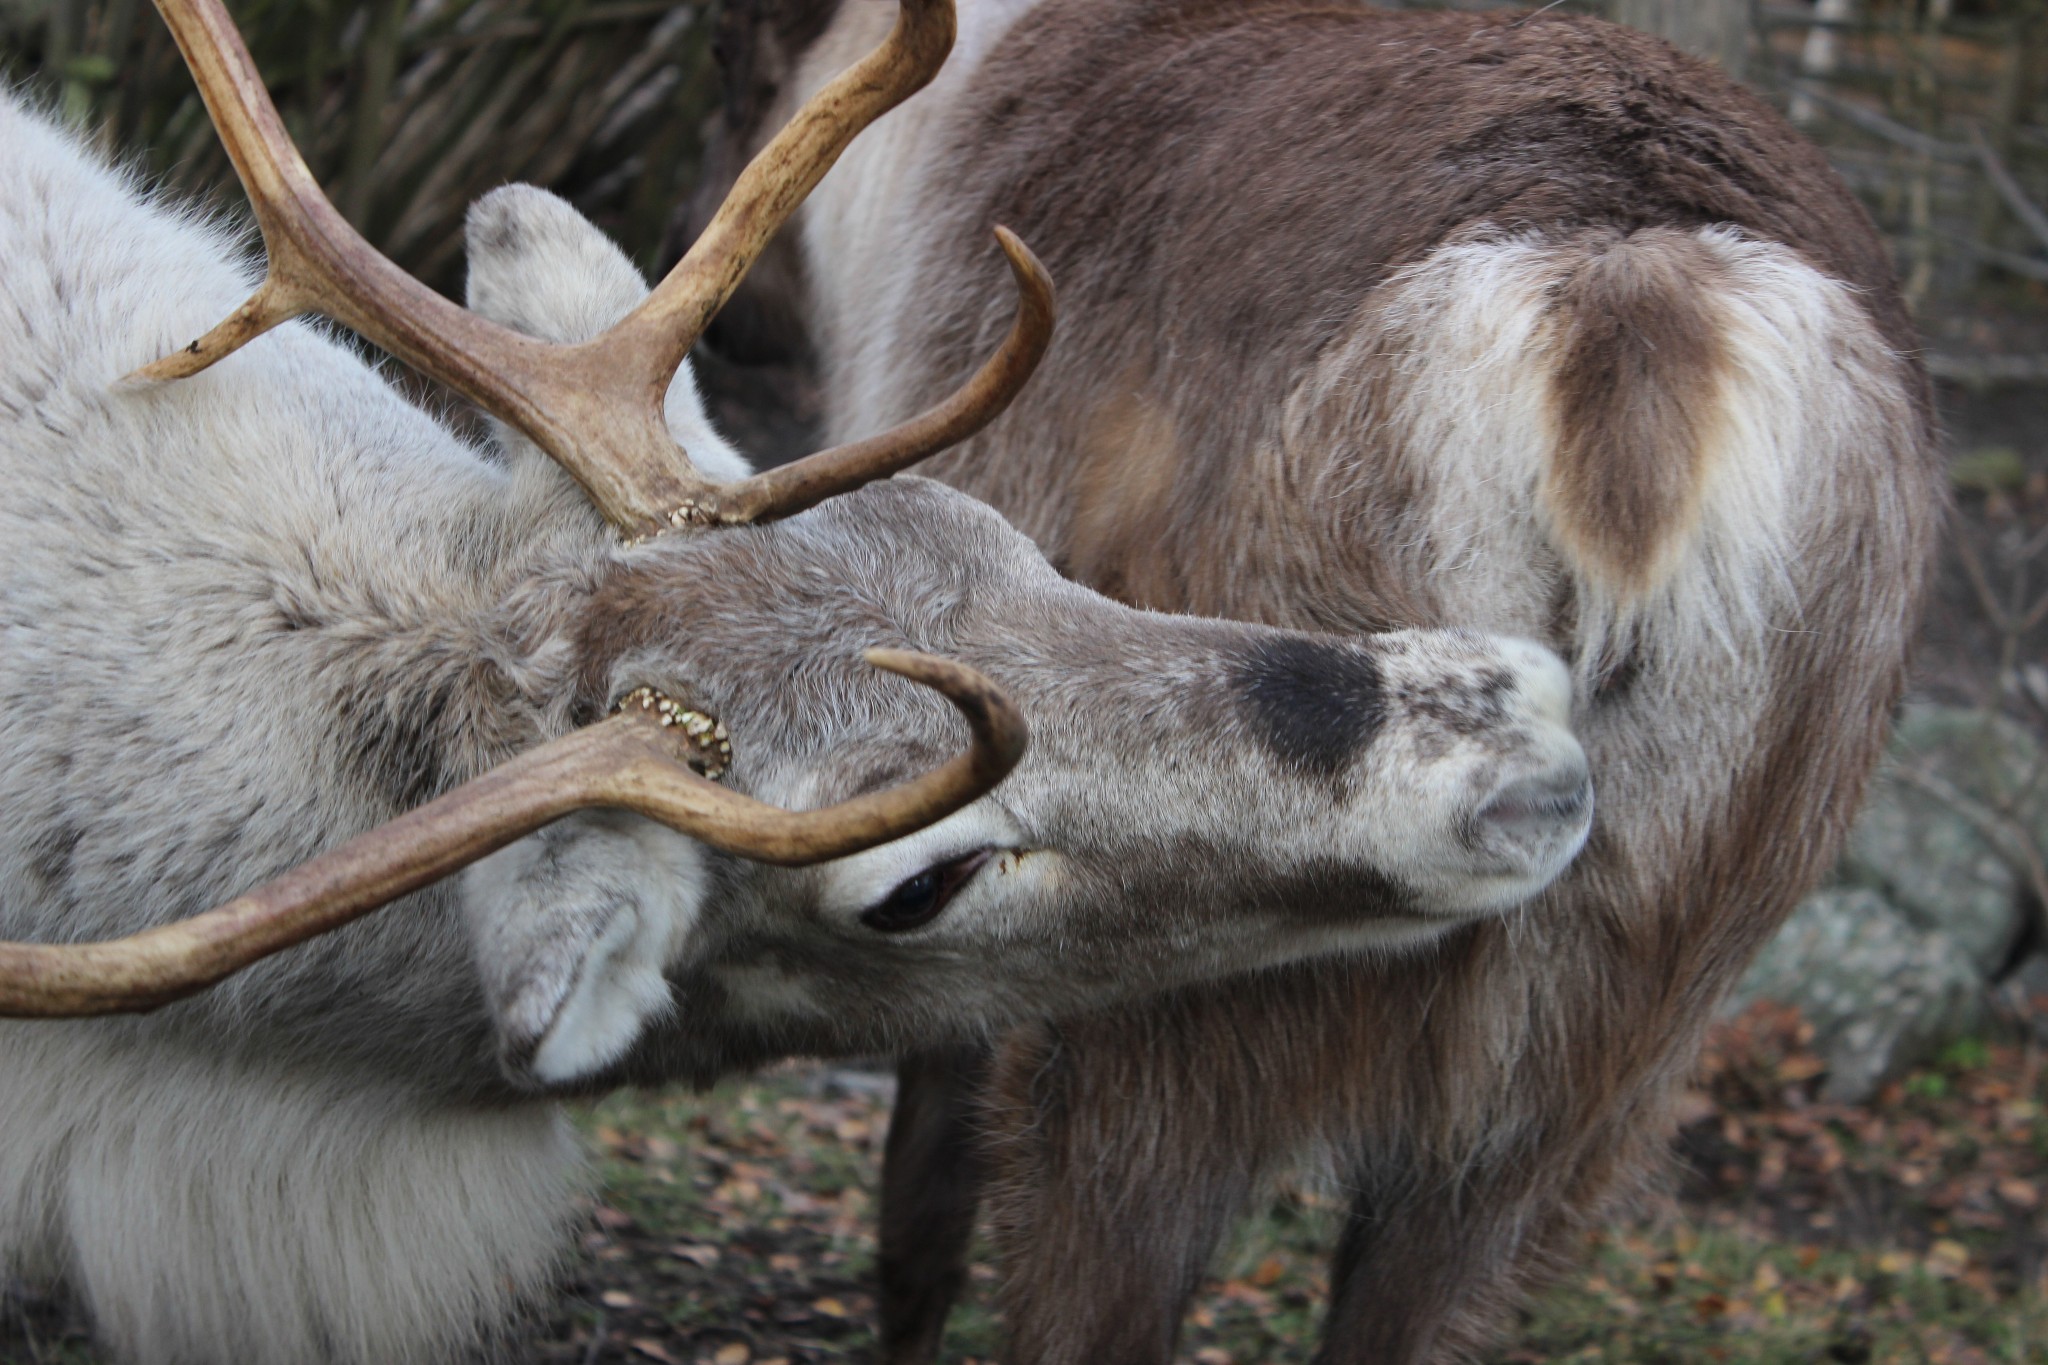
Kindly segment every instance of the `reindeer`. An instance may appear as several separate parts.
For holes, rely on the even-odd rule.
[[[1881,241],[1822,157],[1753,96],[1654,39],[1574,16],[1386,13],[1338,0],[978,0],[965,7],[960,53],[924,98],[885,120],[824,182],[740,329],[758,354],[800,320],[823,368],[829,430],[862,431],[917,407],[1002,321],[972,248],[996,220],[1029,236],[1064,283],[1064,339],[1031,391],[1000,421],[927,468],[998,507],[1068,575],[1138,606],[1337,633],[1467,622],[1547,642],[1575,673],[1575,723],[1603,792],[1587,854],[1523,916],[1474,923],[1423,957],[1323,959],[1011,1033],[978,1108],[976,1053],[926,1053],[905,1062],[886,1175],[881,1268],[884,1354],[895,1363],[932,1358],[986,1178],[1015,1361],[1163,1363],[1214,1246],[1269,1172],[1322,1152],[1353,1201],[1335,1261],[1321,1361],[1462,1360],[1654,1165],[1706,1021],[1744,964],[1834,854],[1889,720],[1943,504],[1928,390]],[[784,1],[732,6],[720,44],[732,69],[714,172],[770,112],[818,85],[878,22],[875,4]]]
[[[540,190],[503,189],[472,210],[470,312],[438,298],[371,251],[319,195],[217,0],[159,0],[249,191],[270,255],[262,285],[214,331],[128,375],[235,304],[254,278],[228,231],[146,197],[15,97],[0,92],[0,457],[6,464],[0,743],[0,944],[0,1012],[19,1018],[0,1026],[0,1256],[9,1275],[62,1282],[121,1361],[398,1364],[468,1358],[502,1343],[563,1262],[583,1174],[554,1096],[717,1073],[786,1054],[888,1050],[1307,954],[1399,949],[1516,904],[1557,876],[1586,836],[1591,798],[1561,662],[1537,645],[1458,630],[1336,636],[1142,612],[1065,581],[995,512],[936,482],[880,477],[971,432],[1008,402],[1047,344],[1052,304],[1043,270],[1006,236],[1019,302],[1009,338],[960,390],[911,423],[758,475],[711,430],[684,363],[691,341],[771,233],[861,125],[929,78],[952,38],[945,0],[906,0],[896,31],[772,140],[685,261],[653,293],[598,230]],[[500,423],[492,449],[474,447],[404,398],[347,346],[291,318],[322,311],[469,396]]]

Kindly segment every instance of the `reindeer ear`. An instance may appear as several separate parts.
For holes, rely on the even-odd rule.
[[[467,305],[488,320],[546,341],[571,345],[593,338],[620,321],[650,292],[635,266],[605,234],[560,197],[531,185],[509,185],[484,196],[471,206],[465,223],[469,265]],[[665,412],[671,432],[699,470],[719,481],[743,478],[754,472],[749,462],[715,432],[695,383],[691,364],[682,365],[666,393]]]
[[[467,215],[468,307],[492,321],[551,343],[574,344],[591,339],[619,321],[645,298],[649,289],[633,264],[605,234],[560,197],[531,185],[508,185],[472,203]]]
[[[624,814],[596,811],[565,819],[475,864],[464,875],[460,894],[479,976],[498,1035],[501,1063],[511,1078],[525,1085],[560,1086],[600,1073],[621,1058],[646,1028],[673,1008],[665,969],[680,956],[708,892],[703,850],[687,838]]]

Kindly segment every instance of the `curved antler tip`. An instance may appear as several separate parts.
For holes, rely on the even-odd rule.
[[[862,652],[863,659],[873,666],[921,682],[937,674],[944,674],[950,678],[963,667],[943,659],[915,651],[884,647],[869,647]]]
[[[1004,769],[1015,765],[1028,744],[1028,727],[1019,709],[1004,690],[980,671],[957,661],[910,650],[874,647],[863,651],[863,659],[873,666],[939,691],[966,714]]]
[[[1014,232],[999,223],[993,229],[998,243],[1020,280],[1028,280],[1039,289],[1049,294],[1052,288],[1050,274],[1031,248]]]
[[[205,367],[205,363],[194,363],[194,348],[188,346],[123,375],[116,383],[116,387],[125,389],[140,388],[192,376]]]

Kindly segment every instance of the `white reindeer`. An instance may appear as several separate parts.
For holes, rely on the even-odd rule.
[[[245,177],[271,249],[269,282],[228,323],[129,382],[122,378],[234,306],[253,280],[228,231],[146,197],[13,95],[0,98],[0,809],[0,964],[0,1013],[134,1015],[0,1024],[0,1258],[9,1274],[62,1283],[117,1359],[154,1365],[444,1362],[490,1350],[549,1283],[567,1249],[583,1164],[549,1094],[717,1072],[788,1053],[887,1049],[1264,963],[1411,943],[1518,903],[1558,874],[1584,839],[1590,800],[1561,664],[1539,647],[1457,631],[1346,638],[1142,613],[1063,581],[1020,534],[967,496],[919,479],[870,480],[986,421],[1023,379],[1049,325],[1043,283],[1013,246],[1026,301],[1010,343],[936,418],[758,477],[711,431],[681,363],[694,330],[854,128],[927,76],[944,52],[951,7],[915,0],[852,94],[830,89],[765,156],[698,251],[651,297],[623,257],[564,205],[533,189],[502,190],[471,215],[473,315],[432,297],[370,253],[317,196],[215,0],[161,0]],[[398,395],[354,350],[289,316],[313,305],[473,394],[506,423],[495,450],[472,448]],[[957,707],[861,663],[865,646]]]

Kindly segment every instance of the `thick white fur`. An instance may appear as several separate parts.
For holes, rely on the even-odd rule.
[[[664,970],[682,959],[686,940],[709,890],[701,857],[689,841],[647,821],[597,811],[566,819],[474,865],[464,874],[463,903],[476,963],[505,1050],[531,1054],[530,1071],[543,1084],[563,1084],[600,1071],[620,1058],[651,1021],[668,1015],[672,1001]]]
[[[113,381],[225,316],[254,284],[240,241],[219,227],[157,204],[0,90],[0,439],[10,494],[0,505],[0,794],[18,827],[71,830],[81,842],[40,855],[19,836],[0,842],[0,910],[7,938],[93,937],[133,927],[139,916],[203,908],[393,811],[342,775],[328,702],[334,670],[379,668],[378,633],[470,642],[490,603],[461,562],[499,545],[574,559],[603,535],[544,469],[509,474],[404,402],[348,348],[293,324],[199,378],[163,390],[119,391]],[[705,892],[687,841],[670,835],[637,886],[587,875],[566,908],[532,894],[497,900],[474,947],[489,968],[480,986],[442,893],[382,926],[376,953],[355,929],[258,969],[152,1021],[0,1023],[0,1263],[9,1273],[59,1276],[84,1300],[112,1352],[139,1365],[445,1362],[460,1357],[553,1283],[585,1170],[554,1104],[463,1101],[460,1076],[490,1062],[483,1006],[496,1008],[502,1054],[533,1053],[534,1080],[565,1080],[606,1062],[669,1003],[658,976]],[[276,614],[365,622],[359,648],[294,653]],[[316,1065],[318,1019],[269,1023],[270,998],[299,989],[331,1018],[333,1058]],[[686,382],[672,404],[715,467],[736,467]],[[526,291],[564,308],[559,277],[542,277]],[[371,1064],[377,1054],[412,1057],[412,1074]],[[347,534],[351,517],[378,527],[375,537]]]
[[[551,1284],[570,1242],[584,1167],[576,1141],[554,1105],[473,1108],[423,1105],[407,1086],[378,1087],[309,1070],[279,1071],[111,1038],[100,1031],[54,1024],[16,1031],[0,1049],[0,1092],[10,1097],[0,1161],[0,1252],[11,1272],[64,1278],[83,1299],[103,1343],[122,1361],[193,1365],[227,1362],[446,1362],[468,1358],[480,1331],[513,1321],[537,1288]]]

